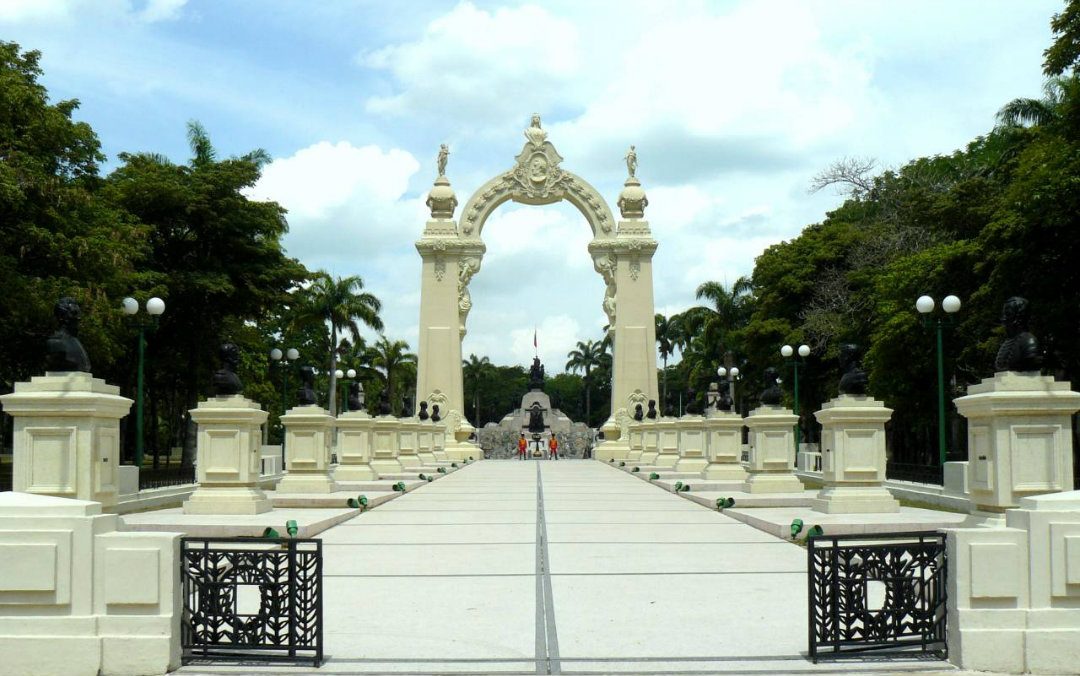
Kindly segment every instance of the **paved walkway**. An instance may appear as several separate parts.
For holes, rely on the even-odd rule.
[[[949,670],[947,662],[848,660],[813,665],[803,657],[807,643],[806,551],[593,460],[479,462],[321,534],[325,549],[325,632],[327,661],[318,671],[301,667],[186,667],[181,674],[252,673],[384,674],[502,673],[549,674],[870,673]]]

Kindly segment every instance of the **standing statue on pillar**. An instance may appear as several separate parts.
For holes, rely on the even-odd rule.
[[[532,365],[530,369],[530,382],[529,384],[530,390],[542,390],[543,388],[545,376],[545,370],[538,357],[534,357]]]
[[[449,154],[448,147],[446,144],[441,144],[437,159],[437,163],[438,177],[445,177],[446,168]]]
[[[54,315],[59,323],[59,329],[46,340],[47,364],[46,370],[52,372],[64,372],[77,371],[89,373],[92,368],[86,352],[78,338],[81,313],[78,302],[69,296],[59,299],[54,308]]]
[[[628,176],[634,179],[636,170],[638,164],[635,146],[631,145],[625,159],[628,171]]]
[[[1042,357],[1037,338],[1028,331],[1029,313],[1029,302],[1022,297],[1014,296],[1004,302],[1000,320],[1006,331],[1006,338],[1000,346],[995,359],[995,371],[1039,372],[1042,362]]]

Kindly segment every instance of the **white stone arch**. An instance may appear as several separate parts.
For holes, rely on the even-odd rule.
[[[648,201],[634,173],[638,162],[632,145],[626,159],[629,175],[618,201],[622,218],[617,224],[607,203],[590,183],[561,167],[562,159],[541,127],[539,116],[534,116],[531,126],[525,131],[526,142],[513,167],[483,184],[466,202],[459,223],[452,220],[458,202],[445,173],[445,149],[440,154],[439,175],[427,201],[433,215],[416,247],[423,260],[421,293],[420,342],[418,347],[417,398],[422,399],[439,389],[449,408],[460,413],[464,406],[461,366],[461,344],[472,303],[468,288],[471,278],[479,271],[486,248],[481,234],[489,216],[506,201],[539,206],[566,201],[576,206],[594,234],[588,248],[596,270],[605,280],[605,293],[600,305],[607,316],[615,352],[612,392],[612,419],[604,430],[617,438],[620,430],[613,422],[616,412],[627,408],[631,393],[645,393],[650,399],[657,396],[655,341],[651,260],[657,245],[643,216]],[[456,436],[458,444],[468,433],[459,429]],[[454,276],[446,274],[448,264],[453,264]]]

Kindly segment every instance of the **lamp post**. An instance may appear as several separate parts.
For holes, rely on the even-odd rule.
[[[136,439],[135,466],[142,468],[144,456],[144,379],[145,357],[145,330],[147,326],[147,322],[140,320],[138,324],[139,332],[137,354],[138,352],[136,395]],[[147,313],[151,318],[159,316],[165,311],[165,304],[163,300],[157,297],[152,297],[146,303],[145,308]],[[122,311],[128,315],[136,315],[139,310],[139,303],[135,298],[127,297],[122,300]],[[153,467],[157,468],[158,460],[158,455],[155,451]]]
[[[810,355],[811,349],[808,345],[802,344],[797,349],[798,358],[793,357],[796,351],[791,345],[786,344],[781,347],[780,352],[785,361],[793,365],[794,379],[793,386],[794,408],[793,412],[797,417],[800,416],[799,393],[799,366],[805,364],[805,359]],[[799,452],[801,443],[801,416],[795,426],[795,442],[796,455]]]
[[[357,371],[351,368],[346,371],[339,369],[335,370],[335,377],[339,387],[338,406],[337,406],[339,414],[347,410],[345,394],[347,382],[355,379]]]
[[[943,331],[946,326],[951,326],[952,322],[951,316],[960,310],[961,300],[956,295],[948,295],[941,301],[941,306],[947,317],[931,317],[930,313],[935,309],[935,300],[927,294],[918,298],[915,305],[918,312],[923,315],[924,323],[928,326],[936,326],[936,346],[938,385],[938,431],[939,461],[942,468],[946,460],[947,454],[946,431],[946,416],[944,378]]]
[[[735,403],[735,381],[740,372],[739,368],[735,366],[728,368],[722,366],[717,369],[717,375],[721,378],[727,377],[727,381],[729,390],[729,397],[732,402],[732,406],[736,408]]]
[[[299,359],[299,351],[295,348],[289,348],[283,353],[281,349],[277,348],[273,348],[270,353],[271,360],[277,362],[281,362],[283,367],[282,408],[281,415],[285,415],[287,408],[287,402],[289,363]],[[285,456],[285,437],[283,428],[282,441],[282,463],[284,468]],[[285,361],[281,360],[285,357]]]

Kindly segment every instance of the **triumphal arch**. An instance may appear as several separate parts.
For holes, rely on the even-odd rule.
[[[444,144],[438,155],[438,175],[426,201],[432,213],[416,246],[422,260],[417,381],[417,398],[438,406],[454,439],[448,439],[447,453],[457,450],[462,457],[478,452],[467,440],[473,429],[463,415],[464,407],[461,347],[471,306],[469,282],[479,271],[486,248],[481,234],[491,212],[508,200],[530,205],[549,205],[566,199],[582,213],[594,236],[588,247],[596,271],[605,279],[605,293],[601,302],[613,341],[612,416],[603,427],[607,441],[597,451],[596,458],[605,459],[627,442],[623,430],[636,404],[657,398],[657,385],[652,258],[657,246],[643,213],[649,201],[636,175],[637,160],[633,145],[626,157],[628,176],[617,203],[622,218],[616,222],[605,200],[587,181],[561,167],[563,159],[548,138],[537,114],[525,132],[526,143],[511,168],[486,182],[468,199],[458,221],[453,217],[459,203],[446,173],[448,150]]]

